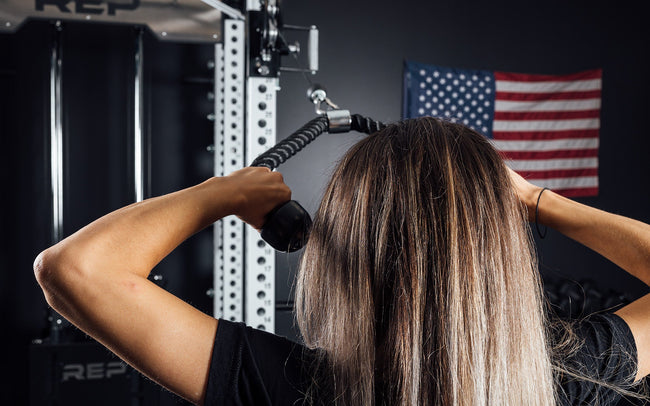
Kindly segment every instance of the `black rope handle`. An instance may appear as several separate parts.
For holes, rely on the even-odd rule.
[[[308,144],[314,140],[320,135],[328,129],[328,117],[322,116],[313,119],[296,131],[260,155],[252,162],[251,166],[256,167],[266,167],[272,170],[276,168],[305,147]]]
[[[346,132],[352,130],[370,134],[386,127],[382,123],[359,115],[350,116],[348,111],[336,111],[336,114],[320,116],[313,119],[298,130],[259,156],[252,162],[251,167],[266,167],[272,170],[287,160],[301,150],[325,131],[334,132]],[[308,239],[312,223],[309,213],[296,201],[290,201],[276,208],[267,215],[267,220],[261,230],[261,237],[277,251],[293,252],[303,247]]]
[[[257,157],[250,165],[254,167],[266,167],[272,170],[276,168],[317,138],[321,134],[329,129],[329,119],[325,116],[320,116],[313,119],[296,131]],[[379,131],[386,127],[383,123],[357,114],[351,115],[350,129],[359,132],[369,134]]]
[[[377,132],[381,130],[387,126],[380,122],[367,117],[362,116],[358,114],[353,114],[351,117],[351,129],[355,131],[370,134]]]

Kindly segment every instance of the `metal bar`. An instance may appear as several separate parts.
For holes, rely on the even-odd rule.
[[[63,176],[64,178],[62,111],[62,92],[61,87],[62,79],[61,36],[62,26],[59,20],[55,25],[55,33],[51,51],[50,66],[50,158],[53,224],[52,231],[52,238],[55,243],[59,241],[63,238]]]
[[[247,224],[245,238],[245,259],[246,268],[245,289],[245,320],[248,325],[266,331],[275,332],[275,250],[261,239],[259,232]],[[246,161],[246,165],[250,165],[254,159],[274,145],[276,138],[276,103],[279,84],[278,78],[248,77],[247,82],[247,107]]]
[[[243,167],[244,161],[245,92],[246,76],[245,69],[246,57],[245,46],[245,21],[229,20],[224,22],[224,147],[224,174],[228,174]],[[233,321],[244,321],[244,236],[244,229],[243,222],[234,216],[230,216],[223,219],[224,293],[223,318]]]
[[[238,10],[232,7],[231,7],[220,1],[214,0],[201,0],[206,4],[231,17],[238,20],[245,20],[245,16]]]
[[[143,119],[143,83],[142,79],[143,73],[143,39],[144,31],[140,28],[137,32],[135,47],[134,96],[134,172],[134,185],[135,201],[140,203],[144,198],[144,173],[143,146],[144,142]]]
[[[214,172],[215,176],[224,176],[224,108],[224,49],[223,44],[215,44],[214,85],[214,107],[215,111],[214,130]],[[218,220],[213,227],[214,245],[213,284],[213,317],[220,318],[224,317],[224,240],[223,231],[224,229],[223,220]]]

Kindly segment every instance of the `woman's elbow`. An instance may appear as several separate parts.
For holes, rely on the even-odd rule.
[[[75,284],[79,279],[74,277],[75,274],[82,274],[81,269],[75,262],[70,260],[70,255],[62,251],[59,246],[53,246],[40,253],[36,258],[33,265],[34,275],[44,294],[48,304],[56,310],[60,307],[62,299],[71,294]]]
[[[33,265],[34,273],[36,280],[44,291],[48,289],[51,285],[52,279],[55,274],[56,262],[51,247],[39,253],[35,259]]]

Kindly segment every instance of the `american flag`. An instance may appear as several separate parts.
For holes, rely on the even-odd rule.
[[[496,148],[502,153],[507,165],[532,183],[542,187],[547,187],[566,196],[593,196],[598,194],[598,158],[602,73],[600,68],[566,75],[540,75],[448,68],[406,61],[404,74],[403,118],[426,116],[444,117],[465,124],[491,139]]]

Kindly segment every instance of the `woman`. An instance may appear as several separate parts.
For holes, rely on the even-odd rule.
[[[223,216],[235,214],[259,230],[268,211],[291,198],[280,174],[261,168],[245,168],[226,177],[214,178],[194,187],[125,207],[96,221],[39,255],[34,264],[35,274],[53,308],[139,370],[172,391],[197,404],[356,404],[543,405],[608,400],[615,389],[624,390],[650,372],[650,297],[644,297],[612,314],[589,319],[576,328],[576,345],[553,346],[536,265],[525,219],[540,221],[595,250],[647,284],[650,280],[650,225],[593,209],[533,186],[507,168],[486,139],[464,126],[431,118],[400,122],[358,142],[337,166],[322,201],[301,263],[296,292],[297,317],[305,346],[203,314],[145,279],[152,268],[182,241]]]

